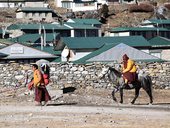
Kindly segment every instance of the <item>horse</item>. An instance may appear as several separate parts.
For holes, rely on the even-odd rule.
[[[138,74],[138,80],[137,80],[133,82],[132,82],[131,86],[124,83],[124,78],[122,77],[122,73],[115,69],[116,68],[110,67],[106,67],[108,68],[103,68],[103,69],[100,75],[98,76],[101,78],[106,77],[107,74],[108,77],[110,82],[115,85],[113,90],[112,92],[112,96],[113,100],[117,102],[117,100],[115,96],[115,93],[119,91],[120,93],[120,103],[123,103],[123,89],[135,89],[135,96],[133,100],[132,99],[131,104],[134,104],[139,95],[139,92],[142,87],[146,92],[148,95],[150,99],[150,104],[154,103],[153,102],[152,89],[152,81],[150,76],[145,74]]]

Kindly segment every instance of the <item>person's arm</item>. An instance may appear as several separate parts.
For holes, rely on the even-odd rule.
[[[134,63],[132,60],[128,60],[127,67],[127,68],[123,70],[123,73],[125,73],[131,70],[134,64]]]

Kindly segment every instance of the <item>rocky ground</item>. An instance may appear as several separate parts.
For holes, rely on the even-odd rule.
[[[150,128],[170,128],[169,120],[170,122],[170,90],[153,90],[154,100],[153,105],[147,105],[149,100],[147,96],[142,89],[140,93],[140,96],[137,100],[135,105],[131,105],[129,104],[134,95],[134,90],[126,91],[124,93],[124,104],[119,104],[112,101],[111,96],[111,90],[105,89],[94,89],[90,87],[82,88],[81,89],[69,88],[62,90],[58,90],[54,88],[56,87],[49,86],[48,89],[50,93],[54,100],[49,102],[46,106],[35,106],[33,99],[34,95],[29,92],[26,87],[12,88],[2,87],[0,90],[0,127],[5,128],[43,128],[113,128],[111,127],[120,128],[141,128],[145,127]],[[116,94],[118,100],[120,95]]]

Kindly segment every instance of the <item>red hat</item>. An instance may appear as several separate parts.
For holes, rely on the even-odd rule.
[[[123,56],[123,60],[126,60],[126,62],[129,58],[125,53]]]

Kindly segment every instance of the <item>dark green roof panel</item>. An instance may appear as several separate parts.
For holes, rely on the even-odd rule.
[[[170,46],[170,39],[168,39],[164,37],[156,36],[158,37],[155,37],[149,40],[149,42],[153,47],[164,46]]]
[[[119,44],[120,43],[124,43],[130,46],[135,47],[149,47],[151,46],[147,40],[142,36],[123,36],[119,37],[77,37],[71,38],[73,37],[63,38],[64,43],[70,48],[73,49],[93,48],[97,48],[97,49],[101,47],[105,44],[108,43],[108,44],[111,43],[115,45]]]

